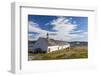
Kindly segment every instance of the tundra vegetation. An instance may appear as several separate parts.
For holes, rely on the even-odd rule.
[[[87,46],[75,46],[77,47],[72,47],[60,50],[55,51],[48,53],[43,53],[39,54],[41,53],[35,54],[31,52],[28,53],[28,58],[29,62],[31,60],[51,60],[64,59],[77,59],[84,58],[88,58],[88,50]]]

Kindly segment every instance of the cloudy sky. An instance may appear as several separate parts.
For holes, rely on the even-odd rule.
[[[31,40],[36,40],[40,37],[46,37],[47,32],[49,34],[49,38],[58,40],[69,41],[87,41],[88,39],[88,18],[86,17],[66,16],[55,16],[39,15],[28,15],[28,28],[29,26],[28,31],[28,39]]]

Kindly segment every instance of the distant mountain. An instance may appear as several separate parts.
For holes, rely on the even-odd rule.
[[[28,41],[29,44],[33,44],[37,41]]]
[[[73,47],[74,46],[88,46],[88,42],[82,41],[75,41],[69,42],[65,41],[65,42],[71,44],[69,45]],[[33,41],[28,41],[29,46],[33,46],[34,44],[37,40]]]
[[[82,41],[73,41],[68,43],[70,43],[70,46],[88,46],[88,42]]]

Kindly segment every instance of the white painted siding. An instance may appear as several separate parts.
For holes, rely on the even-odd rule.
[[[60,46],[48,46],[48,51],[50,52],[58,50],[58,47]]]
[[[70,47],[70,45],[68,43],[67,45],[59,46],[48,46],[48,52],[56,51],[59,50]]]

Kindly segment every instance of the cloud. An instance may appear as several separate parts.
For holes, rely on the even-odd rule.
[[[52,29],[57,31],[56,34],[55,38],[53,35],[53,38],[63,40],[70,40],[71,38],[71,37],[70,33],[74,32],[74,31],[77,27],[77,25],[76,24],[72,24],[70,20],[71,20],[73,19],[69,19],[65,17],[58,17],[58,18],[50,22],[50,24],[54,26]]]
[[[71,41],[87,41],[88,39],[88,33],[86,32],[81,32],[81,33],[69,34],[70,40]]]
[[[53,29],[58,31],[59,33],[59,31],[62,32],[60,31],[64,32],[64,31],[69,33],[70,32],[74,30],[75,28],[76,30],[77,25],[75,24],[73,24],[69,21],[71,20],[65,17],[58,17],[57,19],[52,21],[51,24],[52,25],[54,25],[54,28]]]
[[[38,35],[36,34],[28,34],[29,40],[35,40],[40,37],[46,37],[46,34],[49,33],[55,33],[53,32],[41,29],[39,26],[40,25],[32,21],[29,21],[28,24],[29,27],[28,30],[29,28],[28,32],[38,33]]]
[[[32,21],[30,21],[28,22],[29,28],[29,32],[34,32],[41,33],[45,33],[47,31],[42,29],[41,29],[38,24]]]
[[[29,32],[35,32],[39,34],[34,36],[35,38],[33,39],[36,39],[40,37],[46,37],[46,33],[49,33],[51,35],[48,37],[55,39],[67,41],[87,41],[87,37],[88,35],[86,31],[82,30],[76,30],[78,27],[77,22],[75,21],[72,22],[72,18],[62,17],[58,17],[58,18],[51,21],[45,24],[46,26],[51,25],[49,26],[53,26],[52,29],[53,30],[55,30],[55,32],[51,31],[48,31],[40,28],[38,23],[32,22],[34,21],[29,21]],[[30,34],[29,39],[32,39],[33,38],[33,34],[32,37]]]
[[[59,40],[75,41],[76,40],[76,41],[87,41],[87,36],[89,36],[87,35],[87,32],[84,32],[84,30],[76,30],[78,28],[77,22],[75,21],[72,22],[72,18],[66,18],[66,17],[58,17],[57,19],[51,21],[50,24],[54,26],[52,29],[57,31],[55,36],[53,35],[53,36],[51,36],[52,38],[59,39]],[[75,30],[76,30],[76,31]]]
[[[38,33],[38,35],[34,34],[29,34],[28,38],[29,36],[29,40],[35,40],[39,37],[44,37],[44,33],[45,35],[47,31],[40,28],[39,26],[40,25],[32,21],[30,21],[28,22],[29,28],[28,32]]]
[[[37,39],[35,35],[34,37],[34,34],[32,34],[28,33],[28,38],[30,41],[35,40]]]

